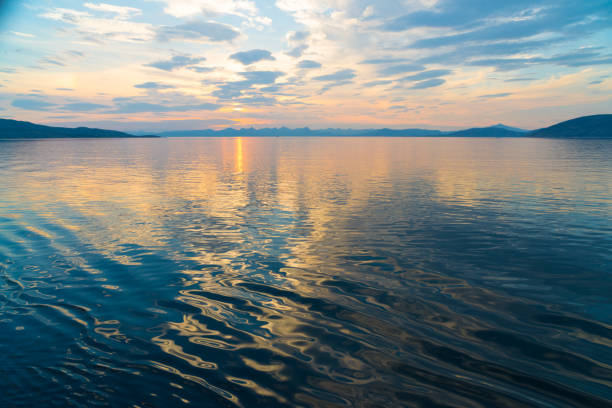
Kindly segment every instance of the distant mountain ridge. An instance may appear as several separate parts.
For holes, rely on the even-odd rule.
[[[393,137],[416,136],[441,136],[445,133],[438,130],[416,129],[390,129],[386,128],[378,129],[342,129],[338,128],[318,129],[311,129],[307,127],[291,129],[286,127],[276,128],[266,128],[256,129],[251,127],[238,129],[228,128],[221,130],[215,130],[209,129],[185,131],[167,131],[156,134],[163,137],[214,136],[259,136],[263,137],[288,136],[310,136],[314,137],[323,136],[382,136]]]
[[[415,137],[528,137],[601,138],[612,138],[612,114],[607,115],[599,115],[587,116],[563,122],[547,128],[532,131],[499,124],[487,127],[472,128],[455,131],[446,131],[423,129],[339,129],[335,128],[325,129],[311,129],[307,127],[294,129],[284,127],[278,128],[266,128],[260,129],[250,128],[214,130],[210,129],[183,131],[173,131],[157,133],[160,137],[212,137],[235,136],[250,137],[259,136],[263,137],[286,136],[340,137],[353,136]]]
[[[83,127],[72,128],[56,127],[34,124],[29,122],[6,119],[0,119],[0,139],[28,139],[51,138],[123,138],[146,137],[160,137],[158,136],[137,136],[118,131],[100,129]]]
[[[341,129],[337,128],[323,129],[311,129],[307,127],[291,129],[286,127],[256,129],[251,127],[239,129],[228,128],[220,130],[206,129],[200,130],[159,132],[154,135],[135,135],[117,131],[82,127],[76,128],[54,127],[7,119],[0,119],[0,139],[55,138],[110,138],[143,137],[249,137],[257,136],[262,137],[296,136],[325,137],[369,136],[374,137],[509,137],[576,138],[612,138],[612,114],[603,114],[582,117],[573,119],[545,128],[532,131],[511,127],[501,124],[487,127],[473,128],[455,131],[445,131],[425,129]]]
[[[503,124],[500,123],[491,127],[506,129],[506,130],[510,130],[515,132],[524,133],[528,133],[529,131],[529,130],[513,127],[507,126]]]
[[[498,125],[488,127],[480,128],[473,128],[451,132],[444,134],[445,136],[462,137],[522,137],[526,136],[529,132],[522,131],[518,131],[512,130],[507,127],[502,127]]]

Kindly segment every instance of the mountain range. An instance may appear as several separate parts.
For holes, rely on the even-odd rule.
[[[422,129],[341,129],[337,128],[323,129],[311,129],[307,127],[291,129],[285,127],[256,129],[251,127],[238,129],[228,128],[221,130],[208,129],[183,131],[169,131],[146,135],[142,134],[137,135],[116,131],[82,127],[72,128],[54,127],[7,119],[0,119],[0,139],[65,138],[112,138],[145,137],[229,137],[241,136],[246,137],[258,136],[262,137],[301,136],[319,137],[330,136],[341,137],[358,136],[397,137],[532,137],[555,138],[612,138],[612,114],[603,114],[582,117],[559,123],[549,127],[531,131],[507,126],[500,124],[492,126],[454,131],[446,131]]]

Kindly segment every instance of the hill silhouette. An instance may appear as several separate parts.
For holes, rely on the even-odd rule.
[[[612,114],[603,114],[601,115],[596,115],[580,117],[559,123],[552,126],[531,132],[530,136],[534,137],[557,138],[612,138]]]
[[[495,126],[486,127],[482,128],[473,128],[452,132],[447,133],[446,136],[461,137],[523,137],[527,134],[523,131],[516,131],[504,126],[495,125]]]
[[[29,122],[6,119],[0,119],[0,139],[11,139],[56,138],[116,138],[139,137],[158,137],[156,136],[136,136],[126,133],[118,131],[100,129],[83,127],[72,128],[56,127],[34,124]]]

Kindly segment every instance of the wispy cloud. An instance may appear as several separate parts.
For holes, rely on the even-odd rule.
[[[310,47],[306,42],[310,36],[310,33],[307,31],[289,31],[286,36],[287,43],[292,47],[286,54],[292,57],[297,58],[301,57],[305,51]]]
[[[64,23],[77,29],[74,33],[77,37],[86,37],[94,41],[100,42],[99,38],[128,42],[135,42],[149,40],[153,38],[154,33],[152,24],[131,21],[130,18],[135,14],[132,12],[116,12],[123,7],[112,6],[118,9],[106,16],[101,16],[93,15],[89,12],[72,9],[60,8],[52,8],[42,14],[41,17]],[[94,9],[100,7],[104,8],[108,6],[95,5],[88,3],[95,8],[91,11],[103,11]]]
[[[383,68],[378,71],[379,75],[383,77],[393,76],[405,73],[410,72],[420,71],[424,69],[424,66],[419,64],[402,64],[400,65],[394,65]]]
[[[352,69],[342,69],[344,70],[339,70],[333,73],[314,77],[312,79],[316,81],[343,81],[352,79],[356,77],[356,72]]]
[[[82,102],[76,102],[74,103],[70,103],[62,106],[58,109],[65,110],[76,112],[86,112],[103,109],[104,108],[108,108],[108,106],[94,103]]]
[[[211,67],[193,66],[189,66],[188,69],[198,73],[206,73],[215,71],[215,68]]]
[[[586,48],[549,57],[517,57],[480,59],[469,62],[468,64],[474,66],[492,66],[501,71],[505,71],[516,70],[537,65],[547,64],[564,66],[569,67],[578,67],[604,65],[612,65],[612,54],[603,54],[597,49],[590,49]]]
[[[494,98],[501,98],[506,97],[512,95],[512,93],[504,92],[503,93],[499,93],[491,94],[480,95],[479,98],[483,98],[487,99]]]
[[[436,79],[432,79],[419,82],[415,84],[410,88],[412,89],[423,89],[437,87],[442,85],[446,82],[444,79],[434,78]]]
[[[278,78],[284,75],[284,73],[279,71],[247,71],[238,73],[245,79],[240,81],[234,81],[226,82],[220,85],[217,90],[213,92],[213,96],[223,99],[235,99],[244,97],[244,92],[250,90],[257,85],[267,85],[274,84]]]
[[[197,15],[203,13],[207,15],[231,14],[240,16],[253,15],[257,14],[257,8],[254,1],[248,0],[226,0],[222,1],[214,0],[162,0],[166,5],[164,11],[172,16],[181,18]]]
[[[286,54],[292,57],[297,58],[301,57],[306,50],[310,47],[306,44],[302,44],[297,46],[286,52]]]
[[[143,102],[131,102],[123,101],[117,104],[116,108],[107,113],[120,113],[124,114],[143,113],[159,113],[178,112],[201,111],[203,110],[210,111],[218,110],[221,106],[213,103],[203,103],[183,105],[172,105],[158,104]]]
[[[307,69],[313,69],[320,68],[323,66],[320,63],[312,60],[302,60],[297,64],[298,68]]]
[[[439,69],[437,70],[431,70],[425,71],[412,75],[400,78],[403,81],[418,81],[445,76],[450,74],[452,71],[445,69]]]
[[[373,65],[386,64],[394,64],[408,61],[410,59],[406,58],[389,57],[387,58],[380,58],[368,59],[361,61],[361,64],[369,64]]]
[[[83,6],[89,9],[108,13],[113,14],[125,19],[133,16],[142,14],[141,10],[137,8],[120,6],[113,5],[105,3],[100,3],[96,4],[92,3],[84,3]]]
[[[389,80],[375,80],[377,81],[372,81],[362,84],[362,86],[367,87],[373,87],[387,85],[393,83],[393,81]]]
[[[233,40],[239,36],[240,32],[232,26],[216,22],[204,21],[193,21],[187,23],[174,26],[161,26],[156,29],[156,39],[163,42],[178,40],[201,42],[223,42]]]
[[[11,33],[17,36],[27,38],[35,38],[35,36],[31,34],[27,33],[20,32],[16,31],[11,31]]]
[[[264,60],[269,60],[274,61],[275,59],[269,51],[260,49],[255,49],[247,51],[239,52],[232,54],[229,58],[233,59],[240,62],[244,65],[248,65]]]
[[[203,57],[194,57],[186,55],[176,55],[168,60],[162,60],[153,62],[145,65],[146,66],[155,68],[166,71],[172,71],[178,69],[195,65],[207,59]]]
[[[43,100],[37,99],[16,99],[12,101],[11,106],[21,109],[25,110],[38,111],[46,111],[58,105],[48,102]]]
[[[165,84],[157,82],[147,82],[139,84],[133,86],[136,88],[143,89],[151,89],[155,90],[166,89],[170,89],[175,88],[173,85]]]

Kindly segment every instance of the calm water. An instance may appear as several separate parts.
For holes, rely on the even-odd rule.
[[[346,407],[455,406],[612,407],[612,141],[591,140],[295,138],[197,139],[0,141],[0,406],[224,407],[283,406]]]

